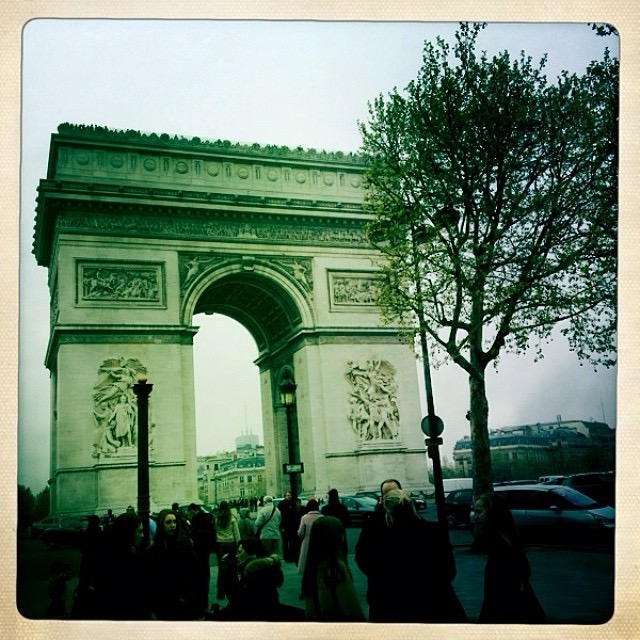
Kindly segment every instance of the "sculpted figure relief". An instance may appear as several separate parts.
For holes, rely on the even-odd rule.
[[[137,403],[132,387],[140,375],[146,375],[146,369],[137,359],[120,357],[106,360],[98,368],[98,380],[94,388],[94,408],[93,412],[96,429],[93,457],[110,456],[127,449],[135,448],[137,431]]]
[[[158,273],[156,269],[133,269],[129,267],[93,267],[83,266],[82,273],[82,284],[83,300],[131,300],[158,301],[160,284],[158,280]]]
[[[395,381],[395,370],[389,362],[382,360],[367,360],[364,364],[349,362],[347,368],[346,377],[351,386],[349,420],[359,442],[382,441],[391,441],[397,439],[399,435],[399,413],[397,405],[397,385]]]
[[[355,305],[371,305],[375,303],[377,282],[373,278],[353,277],[333,277],[333,303],[338,305],[342,304]]]

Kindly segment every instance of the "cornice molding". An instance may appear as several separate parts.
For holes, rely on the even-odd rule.
[[[126,144],[157,146],[174,149],[200,151],[210,151],[246,157],[301,159],[364,166],[364,159],[357,154],[338,151],[329,151],[298,147],[293,150],[286,146],[236,143],[226,140],[209,140],[198,137],[187,138],[179,135],[171,135],[164,133],[143,132],[131,129],[125,130],[112,129],[97,125],[63,123],[58,126],[58,134],[63,137],[105,142],[112,142],[119,145]]]

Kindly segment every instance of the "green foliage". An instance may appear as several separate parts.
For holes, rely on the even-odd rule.
[[[20,533],[27,529],[33,522],[33,515],[35,504],[35,499],[30,488],[19,484],[18,486],[17,501],[17,530]]]
[[[17,529],[19,533],[25,532],[32,523],[42,519],[49,515],[49,488],[48,486],[35,497],[30,488],[19,484],[17,496]]]
[[[369,122],[360,125],[367,168],[365,207],[374,216],[368,230],[371,241],[383,254],[378,302],[385,321],[401,326],[410,343],[422,329],[428,335],[437,363],[451,359],[468,373],[471,387],[471,428],[476,448],[476,464],[487,446],[487,407],[483,372],[505,350],[519,353],[533,347],[540,358],[543,346],[557,325],[579,358],[610,367],[615,361],[616,306],[618,114],[618,62],[606,53],[602,61],[593,61],[583,76],[563,72],[552,85],[544,74],[545,57],[536,66],[523,52],[516,60],[506,51],[489,58],[476,50],[476,39],[483,25],[462,23],[453,46],[441,39],[424,45],[422,69],[404,91],[377,97],[369,106]],[[481,485],[490,487],[490,467],[481,462]]]
[[[50,489],[47,485],[42,491],[37,494],[36,499],[33,516],[35,521],[41,520],[50,514]]]

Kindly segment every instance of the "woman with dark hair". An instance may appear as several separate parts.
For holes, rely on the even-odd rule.
[[[347,507],[340,502],[339,493],[337,489],[333,488],[328,491],[328,503],[322,507],[321,514],[327,516],[332,516],[338,518],[342,523],[345,528],[350,526],[350,516]]]
[[[305,615],[308,620],[338,622],[363,622],[365,618],[353,582],[352,574],[348,565],[345,528],[339,519],[333,516],[323,516],[314,523],[310,534],[307,558],[302,579],[302,591],[305,595]]]
[[[478,545],[487,555],[484,578],[484,599],[478,619],[479,623],[512,623],[532,624],[546,622],[546,616],[530,584],[531,570],[512,515],[505,500],[500,496],[492,492],[481,496],[476,501],[474,506],[476,519],[475,526]]]
[[[98,617],[113,620],[147,620],[151,618],[151,607],[147,596],[148,590],[144,552],[142,548],[143,536],[143,523],[136,513],[123,513],[115,519],[106,542],[104,554],[96,585],[98,605]]]
[[[149,571],[149,584],[153,614],[158,620],[190,620],[203,618],[205,613],[196,606],[197,564],[191,541],[182,530],[176,512],[166,508],[158,513],[157,528],[153,543],[146,554]]]
[[[237,520],[235,516],[232,512],[228,502],[224,500],[220,502],[215,520],[216,542],[216,552],[218,565],[217,590],[217,599],[222,601],[226,596],[224,585],[227,579],[224,573],[224,568],[223,557],[227,555],[231,556],[235,556],[240,539],[240,535]]]

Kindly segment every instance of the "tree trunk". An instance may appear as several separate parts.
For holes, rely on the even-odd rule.
[[[492,479],[491,456],[488,429],[488,406],[485,383],[484,370],[469,376],[470,388],[470,416],[473,453],[474,496],[492,491]]]

